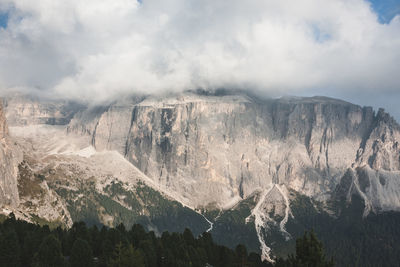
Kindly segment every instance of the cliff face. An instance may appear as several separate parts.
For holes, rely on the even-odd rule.
[[[19,199],[17,183],[18,165],[15,154],[16,153],[15,148],[9,137],[8,128],[5,117],[5,113],[1,103],[0,104],[0,206],[7,205],[14,207],[18,205]]]
[[[381,109],[376,115],[370,107],[365,108],[342,101],[322,97],[304,98],[285,98],[274,100],[263,100],[243,94],[225,95],[205,95],[194,93],[184,93],[166,97],[153,97],[126,99],[106,107],[86,110],[77,114],[68,126],[69,131],[89,136],[97,150],[116,150],[162,187],[181,195],[190,205],[197,206],[215,205],[225,207],[238,200],[245,198],[257,190],[263,190],[272,184],[283,185],[300,193],[322,200],[328,199],[348,169],[364,168],[379,172],[388,172],[395,177],[399,177],[399,128],[396,122]],[[386,204],[374,202],[378,209],[398,208],[400,201],[394,194]],[[361,192],[372,197],[375,178],[369,174],[370,183]],[[388,186],[397,186],[393,177],[381,190],[388,192]]]
[[[364,215],[367,215],[370,211],[399,210],[400,202],[398,195],[400,188],[400,127],[389,114],[385,113],[381,108],[374,118],[371,126],[364,137],[357,154],[356,161],[341,180],[334,195],[337,196],[337,191],[344,190],[347,200],[350,201],[352,195],[355,194],[361,196],[365,203]],[[341,197],[345,197],[342,193]]]
[[[0,104],[0,139],[6,139],[4,138],[8,137],[8,129],[5,116],[4,115],[4,110],[2,104]]]
[[[41,99],[37,97],[28,95],[20,94],[17,93],[6,97],[4,102],[6,106],[7,115],[6,115],[10,126],[22,126],[43,124],[54,125],[67,125],[69,122],[76,112],[83,108],[82,106],[70,101],[58,100]]]
[[[175,194],[187,204],[196,207],[208,206],[227,207],[257,191],[264,191],[272,185],[280,185],[287,188],[281,192],[292,190],[320,200],[328,200],[334,192],[340,192],[341,180],[350,169],[354,174],[352,180],[341,197],[351,198],[354,193],[361,195],[370,207],[365,211],[376,210],[400,209],[400,200],[395,192],[400,188],[397,182],[400,175],[400,126],[382,109],[376,113],[369,107],[362,107],[339,100],[322,97],[302,98],[261,99],[244,93],[210,94],[187,92],[166,96],[154,96],[125,98],[105,106],[87,107],[64,101],[41,101],[28,97],[15,96],[7,99],[7,116],[11,125],[20,126],[35,124],[65,125],[70,135],[84,136],[88,145],[93,145],[97,151],[116,150],[152,180],[162,189]]]

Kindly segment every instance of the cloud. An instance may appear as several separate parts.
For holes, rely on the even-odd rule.
[[[236,0],[226,1],[204,0],[144,0],[140,2],[133,0],[71,0],[67,1],[55,0],[0,0],[0,12],[8,12],[7,28],[0,28],[0,88],[20,87],[35,88],[47,93],[76,98],[101,101],[117,95],[133,92],[153,92],[199,88],[227,88],[254,89],[274,95],[285,94],[303,94],[307,92],[316,92],[329,95],[368,94],[384,93],[397,94],[400,89],[399,69],[400,55],[400,16],[394,17],[388,24],[381,24],[368,2],[361,0],[300,0],[296,1],[282,0]]]

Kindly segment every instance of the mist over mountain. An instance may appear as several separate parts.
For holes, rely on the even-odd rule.
[[[203,88],[207,90],[221,88],[256,90],[270,97],[278,97],[286,95],[324,95],[377,107],[384,107],[399,119],[399,113],[395,100],[400,97],[398,75],[400,23],[397,5],[375,1],[354,0],[350,1],[334,0],[326,2],[316,1],[297,1],[295,5],[290,1],[231,1],[227,3],[174,0],[162,1],[85,1],[56,2],[50,5],[44,0],[32,2],[12,0],[3,0],[0,4],[0,16],[5,21],[0,28],[0,91],[16,88],[28,93],[35,92],[45,95],[54,95],[64,98],[101,102],[127,94],[140,93],[180,92],[189,89]],[[381,14],[382,10],[391,10],[390,14]]]

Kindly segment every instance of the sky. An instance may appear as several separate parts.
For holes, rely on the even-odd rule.
[[[152,93],[202,88],[207,89],[225,88],[254,90],[273,97],[288,95],[310,96],[323,95],[344,99],[358,104],[384,108],[400,120],[400,0],[279,0],[232,0],[228,1],[208,0],[68,0],[0,0],[0,91],[15,89],[68,98],[99,102],[130,93]]]

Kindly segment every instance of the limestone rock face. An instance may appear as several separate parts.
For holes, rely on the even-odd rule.
[[[17,183],[18,169],[17,150],[10,139],[8,131],[8,128],[4,113],[5,113],[1,103],[0,104],[0,206],[6,205],[14,207],[18,205],[19,199]]]
[[[389,114],[385,113],[383,109],[380,109],[377,114],[368,139],[366,139],[359,151],[360,155],[360,164],[369,165],[373,170],[392,171],[400,171],[400,127]]]
[[[362,107],[339,100],[322,97],[302,98],[261,99],[244,93],[222,94],[204,94],[196,92],[188,92],[172,95],[125,99],[104,107],[92,108],[75,115],[68,127],[68,131],[89,136],[97,150],[117,150],[162,188],[182,196],[189,205],[226,207],[250,195],[256,190],[263,190],[272,184],[283,185],[300,193],[322,200],[328,199],[348,169],[367,168],[379,172],[391,173],[394,182],[399,176],[400,152],[399,147],[400,133],[398,124],[381,109],[376,115],[371,107]],[[373,201],[377,209],[400,209],[400,200],[395,193],[384,202]],[[367,186],[360,191],[372,197],[373,188]],[[374,182],[377,177],[369,176]]]
[[[4,109],[2,105],[0,103],[0,139],[3,139],[7,137],[8,135],[8,129],[5,116],[4,115]]]
[[[42,100],[24,96],[7,97],[7,118],[12,126],[24,127],[33,124],[64,125],[68,134],[81,136],[98,151],[117,151],[162,189],[175,194],[188,205],[194,207],[208,206],[226,208],[247,197],[256,191],[265,190],[272,185],[279,185],[322,201],[328,200],[337,189],[346,173],[350,170],[354,173],[352,182],[361,186],[348,188],[348,192],[362,194],[373,210],[400,209],[397,181],[400,177],[400,127],[383,109],[375,113],[371,107],[362,107],[343,101],[324,97],[265,99],[241,92],[185,92],[166,95],[126,97],[107,105],[85,107],[72,102]],[[5,135],[7,128],[1,128],[1,135]]]
[[[37,97],[18,93],[6,97],[4,102],[6,107],[7,112],[6,116],[10,126],[21,126],[42,124],[57,125],[64,125],[69,123],[74,114],[83,107],[71,101],[41,99]]]

